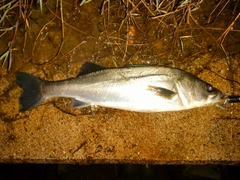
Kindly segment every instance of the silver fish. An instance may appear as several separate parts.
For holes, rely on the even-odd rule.
[[[25,72],[18,72],[16,75],[16,82],[23,90],[19,99],[20,105],[20,111],[25,111],[36,106],[46,99],[53,97],[67,97],[72,98],[72,107],[80,108],[92,105],[98,105],[113,108],[141,112],[151,112],[174,111],[182,110],[211,105],[217,103],[226,99],[226,95],[208,83],[189,73],[179,69],[164,67],[145,65],[135,65],[119,68],[107,68],[88,62],[83,64],[77,77],[70,79],[58,81],[46,81]]]

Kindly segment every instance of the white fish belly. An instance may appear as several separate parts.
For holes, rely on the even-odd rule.
[[[167,99],[158,95],[154,92],[150,90],[148,90],[146,85],[132,84],[133,85],[128,84],[130,85],[120,86],[112,86],[107,89],[102,89],[101,91],[97,91],[93,94],[97,95],[92,99],[78,99],[83,101],[88,102],[92,105],[97,105],[119,109],[142,112],[150,112],[173,111],[187,109],[182,105],[181,101],[177,95],[171,99]]]

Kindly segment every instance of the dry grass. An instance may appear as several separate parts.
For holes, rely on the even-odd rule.
[[[237,2],[230,4],[233,8],[231,20],[228,25],[222,24],[217,28],[214,23],[219,20],[231,2],[228,0],[221,0],[213,7],[211,12],[209,12],[206,22],[199,22],[195,12],[201,10],[201,5],[207,1],[201,0],[187,0],[183,1],[153,0],[152,1],[140,0],[135,1],[131,0],[126,0],[114,2],[109,0],[102,0],[101,13],[103,17],[104,31],[106,38],[106,43],[111,49],[113,63],[117,66],[121,64],[126,64],[131,63],[131,59],[143,52],[149,53],[158,43],[163,41],[167,37],[172,36],[172,42],[166,42],[171,45],[172,49],[159,53],[165,55],[177,49],[182,53],[188,52],[188,44],[190,41],[197,50],[191,53],[196,56],[202,53],[207,53],[209,44],[215,44],[225,55],[228,60],[228,50],[226,50],[225,43],[230,32],[240,32],[233,28],[240,15],[237,11],[239,6]],[[29,20],[33,7],[35,1],[19,0],[13,0],[8,3],[1,1],[0,15],[0,37],[11,35],[9,41],[7,49],[2,54],[0,58],[2,65],[10,70],[12,62],[12,55],[14,48],[14,44],[19,25],[24,23],[25,33],[22,52],[24,52],[27,40],[27,31],[30,27]],[[61,50],[64,44],[65,32],[65,26],[72,28],[80,33],[88,35],[87,33],[72,26],[64,20],[63,4],[62,0],[56,1],[56,7],[53,11],[48,5],[48,0],[44,4],[42,0],[38,0],[39,9],[46,8],[54,15],[42,28],[37,36],[32,49],[32,61],[35,65],[35,50],[41,33],[51,22],[57,19],[61,21],[61,41],[57,54],[46,64],[50,64],[58,59],[58,55],[65,56]],[[118,48],[122,55],[122,62],[118,63],[115,58],[116,54],[115,47]],[[72,5],[76,7],[84,6],[87,1],[80,2],[75,0]],[[118,23],[118,28],[116,32],[112,32],[112,23]],[[150,37],[148,30],[151,29],[156,33],[155,37]],[[186,62],[189,57],[185,57],[179,62]],[[121,19],[111,16],[113,12]],[[204,39],[199,39],[196,34],[200,34]],[[152,39],[150,43],[148,39]]]
[[[130,57],[128,57],[129,50],[129,46],[141,46],[138,52],[142,52],[141,48],[146,48],[147,45],[151,49],[151,44],[141,43],[134,41],[136,34],[140,34],[148,38],[145,29],[141,28],[142,25],[139,19],[146,19],[147,23],[152,23],[154,21],[155,31],[160,31],[169,28],[172,30],[167,34],[162,33],[163,36],[168,36],[173,35],[174,37],[172,42],[174,49],[179,48],[183,53],[185,50],[185,46],[184,42],[187,40],[193,42],[195,47],[199,48],[199,53],[192,52],[197,55],[201,53],[205,53],[207,51],[207,47],[214,43],[225,55],[228,59],[228,53],[224,45],[224,42],[229,32],[238,31],[233,29],[234,23],[238,20],[239,16],[236,10],[238,6],[238,2],[234,5],[234,9],[232,14],[233,18],[228,26],[222,24],[217,27],[212,23],[222,18],[222,16],[230,2],[222,0],[218,3],[208,15],[208,19],[204,22],[199,22],[195,12],[201,10],[202,3],[206,3],[206,1],[200,0],[178,1],[169,1],[165,0],[161,1],[156,0],[154,1],[147,1],[143,0],[135,1],[130,0],[124,1],[118,5],[118,10],[113,3],[111,5],[109,0],[104,0],[102,6],[101,13],[104,17],[105,29],[107,40],[106,44],[110,45],[113,50],[115,45],[120,49],[123,54],[123,62],[129,61]],[[108,23],[112,23],[110,18],[110,12],[114,11],[124,12],[124,16],[120,22],[118,31],[115,34],[110,32]],[[201,41],[196,38],[196,34],[200,34],[205,38]],[[123,33],[126,34],[125,38],[121,38]],[[216,35],[222,32],[220,36]],[[144,26],[148,26],[146,22]],[[156,36],[156,41],[159,41]],[[146,15],[147,13],[147,17],[143,17]],[[205,42],[209,39],[209,42]],[[208,44],[207,46],[203,44]]]
[[[27,29],[31,27],[29,27],[28,17],[29,17],[31,13],[32,7],[34,1],[32,0],[31,1],[25,0],[13,0],[9,1],[0,1],[0,32],[2,32],[1,36],[0,37],[5,36],[10,36],[8,46],[5,51],[6,52],[3,52],[0,58],[0,61],[2,61],[2,66],[6,66],[4,65],[7,64],[8,71],[9,70],[11,69],[12,61],[12,55],[14,48],[13,46],[16,39],[18,28],[21,23],[24,23],[25,30],[27,31]],[[25,45],[26,45],[27,33],[25,33],[25,40],[23,44],[23,48],[22,50],[24,53]],[[41,10],[42,8],[42,0],[39,0],[40,8]]]

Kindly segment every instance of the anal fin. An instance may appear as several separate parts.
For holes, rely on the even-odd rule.
[[[90,104],[80,101],[76,99],[72,99],[72,103],[71,107],[76,108],[81,108],[89,106]]]

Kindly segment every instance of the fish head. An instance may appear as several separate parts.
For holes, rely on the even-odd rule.
[[[206,84],[206,90],[208,94],[208,102],[212,104],[214,104],[222,101],[226,99],[227,98],[226,94],[216,88],[209,84]]]
[[[216,104],[225,100],[226,100],[227,96],[221,91],[218,89],[214,87],[210,84],[203,81],[199,82],[199,81],[195,83],[195,92],[192,96],[192,98],[193,102],[197,102],[198,105],[196,106],[206,106]]]

